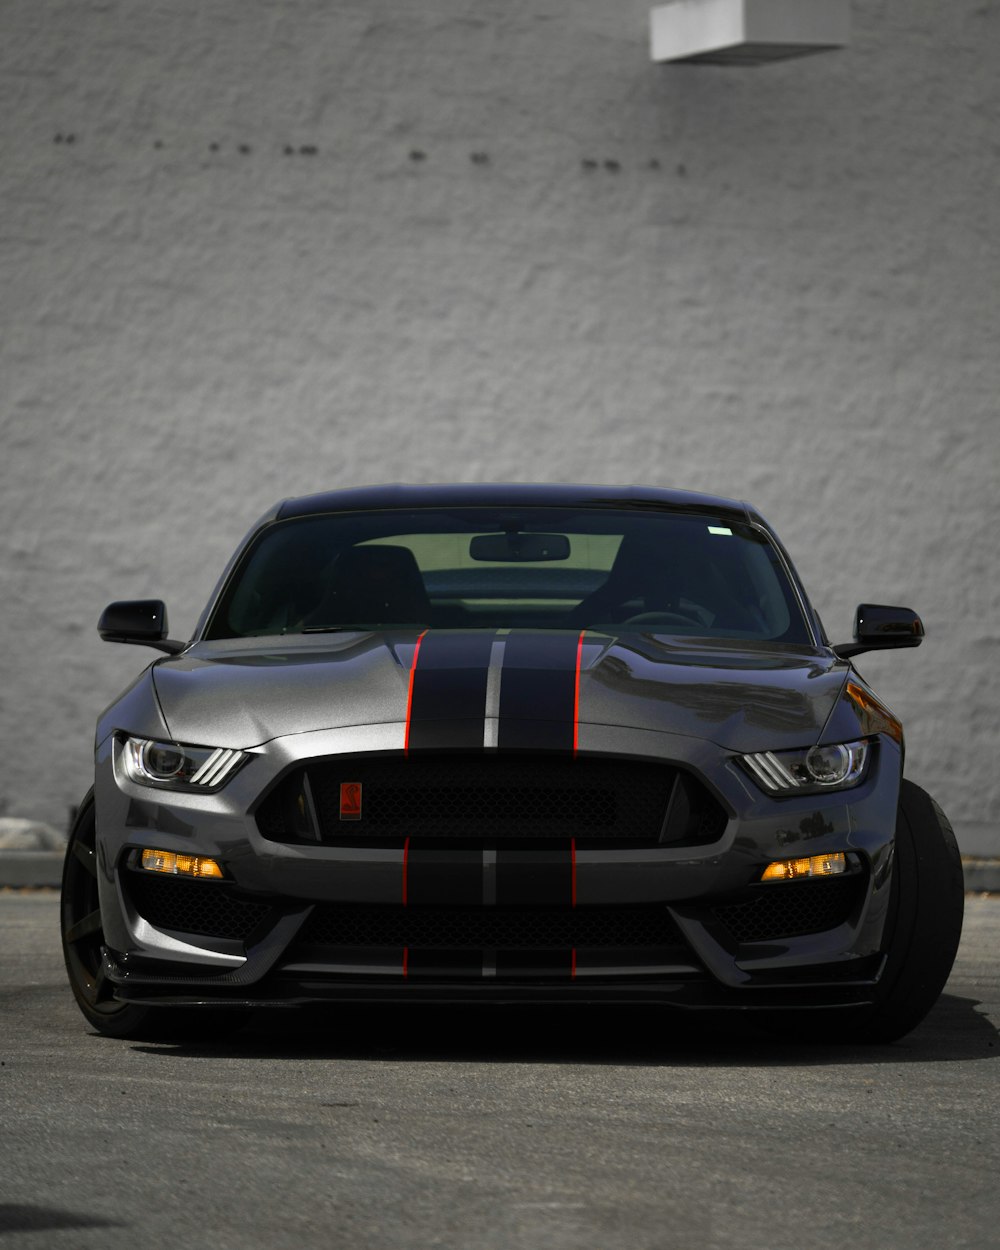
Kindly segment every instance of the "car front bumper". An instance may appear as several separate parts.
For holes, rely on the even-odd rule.
[[[96,794],[99,882],[105,941],[105,972],[120,999],[137,1002],[253,1004],[377,1000],[536,1002],[653,1002],[698,1009],[844,1006],[872,1001],[881,971],[900,768],[900,748],[890,739],[879,739],[865,780],[850,791],[777,800],[760,792],[726,752],[709,742],[645,730],[592,726],[574,768],[601,760],[637,760],[669,765],[699,779],[726,814],[711,840],[668,845],[569,837],[531,839],[484,837],[367,837],[345,825],[323,841],[279,840],[261,833],[260,807],[282,779],[309,761],[403,758],[398,724],[290,735],[253,752],[247,765],[217,794],[175,792],[138,785],[124,773],[120,742],[111,735],[98,748]],[[772,860],[845,851],[849,873],[820,881],[760,883],[761,871]],[[224,881],[164,878],[134,866],[147,848],[213,857],[227,874]]]

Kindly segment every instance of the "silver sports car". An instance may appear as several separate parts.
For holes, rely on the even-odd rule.
[[[98,719],[95,785],[83,800],[67,852],[61,905],[64,949],[72,992],[90,1025],[113,1036],[165,1035],[185,1026],[215,1027],[242,1008],[317,1001],[642,1002],[690,1010],[754,1010],[766,1024],[800,1034],[890,1040],[913,1028],[936,1002],[951,968],[961,929],[964,884],[954,834],[934,800],[903,776],[903,728],[852,665],[859,652],[921,643],[921,620],[908,608],[862,605],[851,644],[831,646],[782,545],[748,504],[686,492],[590,486],[465,485],[367,487],[284,501],[259,520],[231,560],[188,642],[170,640],[162,601],[113,602],[99,621],[101,637],[165,652]]]

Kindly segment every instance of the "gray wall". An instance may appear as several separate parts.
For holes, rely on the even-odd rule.
[[[909,768],[965,826],[995,819],[998,793],[998,437],[1000,6],[980,0],[856,0],[851,49],[753,70],[651,64],[644,2],[600,0],[5,0],[0,48],[0,352],[2,629],[0,806],[60,823],[86,786],[93,716],[154,653],[100,644],[93,625],[106,600],[157,594],[169,601],[176,634],[189,630],[229,551],[259,512],[280,496],[368,481],[463,479],[638,481],[749,497],[780,529],[835,640],[846,640],[857,601],[907,602],[923,612],[929,636],[922,651],[866,659],[862,668],[908,725]]]

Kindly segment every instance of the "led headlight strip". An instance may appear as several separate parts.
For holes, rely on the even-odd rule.
[[[236,750],[217,748],[190,779],[190,784],[208,787],[222,784],[235,769],[244,757],[244,753]]]
[[[123,759],[126,771],[132,780],[142,784],[165,788],[215,790],[225,784],[249,757],[247,752],[234,749],[186,746],[178,743],[128,737],[124,741]]]
[[[806,794],[846,788],[856,785],[863,778],[870,754],[870,745],[865,739],[847,743],[819,746],[793,751],[754,753],[736,757],[763,789],[772,794]]]

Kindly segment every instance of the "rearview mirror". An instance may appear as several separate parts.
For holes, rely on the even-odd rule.
[[[570,554],[570,540],[563,534],[550,534],[509,532],[500,534],[487,534],[474,536],[470,542],[470,556],[473,560],[499,562],[525,562],[566,560]]]
[[[869,604],[860,604],[856,610],[854,636],[855,642],[836,646],[832,648],[838,656],[845,659],[869,651],[919,646],[925,635],[924,627],[918,615],[911,609],[905,607]]]
[[[168,627],[166,606],[162,600],[139,600],[135,601],[116,601],[107,606],[102,613],[98,623],[98,631],[101,638],[106,641],[150,646],[170,654],[178,654],[187,644],[167,638]]]

